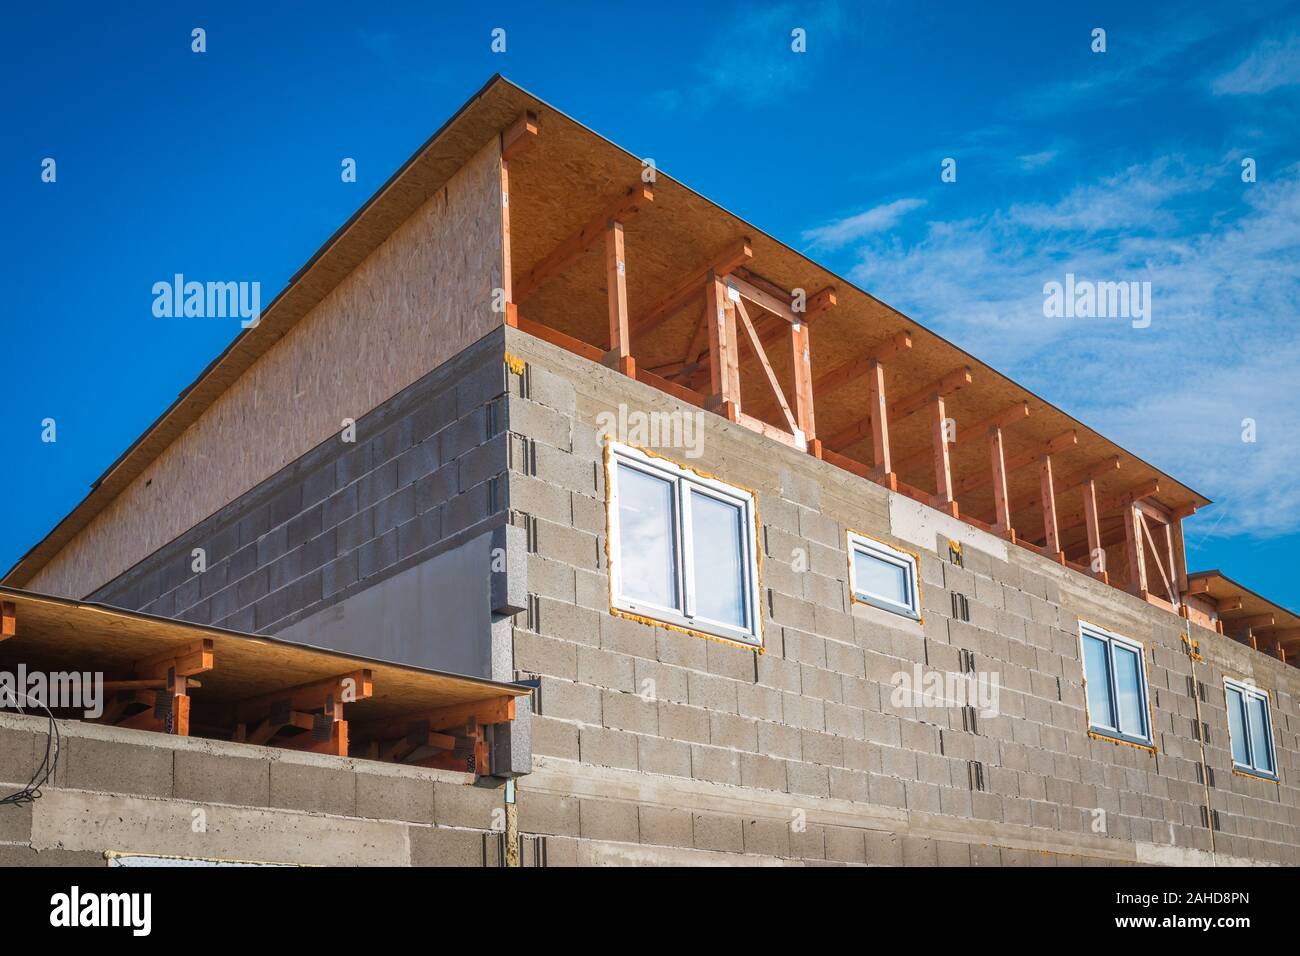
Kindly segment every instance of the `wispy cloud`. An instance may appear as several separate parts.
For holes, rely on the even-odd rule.
[[[1097,108],[1107,109],[1147,94],[1155,87],[1166,81],[1169,71],[1165,68],[1170,61],[1220,32],[1222,25],[1203,17],[1186,14],[1180,16],[1176,26],[1164,30],[1128,35],[1112,31],[1108,36],[1108,50],[1103,53],[1088,53],[1084,68],[1075,75],[1034,89],[1026,95],[1022,105],[1032,114],[1045,115],[1091,103]],[[1088,49],[1089,34],[1084,32],[1080,34],[1081,49]]]
[[[1134,451],[1227,505],[1215,534],[1275,535],[1300,531],[1300,469],[1295,468],[1295,437],[1300,431],[1300,340],[1294,332],[1300,309],[1300,163],[1279,172],[1269,181],[1247,185],[1214,173],[1218,158],[1174,155],[1112,172],[1067,190],[1051,202],[1011,205],[977,217],[928,223],[923,237],[908,245],[895,236],[867,235],[861,243],[853,275],[864,287],[1003,370]],[[1125,319],[1046,319],[1043,314],[1043,283],[1062,280],[1066,272],[1097,281],[1150,281],[1153,299],[1151,327],[1139,330]],[[1242,442],[1242,420],[1257,422],[1258,442]]]
[[[1263,94],[1282,87],[1300,84],[1300,32],[1293,30],[1288,36],[1267,38],[1260,42],[1235,66],[1216,77],[1211,83],[1211,90],[1218,95],[1242,95]]]
[[[802,236],[812,247],[827,249],[840,248],[855,240],[890,229],[908,212],[925,205],[925,200],[916,198],[904,198],[878,206],[855,215],[804,231]]]
[[[683,108],[708,109],[720,102],[738,103],[746,107],[760,106],[806,87],[813,77],[821,53],[838,44],[851,23],[837,0],[814,4],[783,3],[763,10],[746,8],[727,19],[726,27],[711,31],[715,39],[703,55],[691,58],[697,65],[681,86],[660,90],[651,95],[660,106],[671,111]],[[804,30],[807,52],[795,53],[792,47],[794,29]]]
[[[1052,163],[1059,156],[1059,151],[1055,149],[1048,149],[1016,157],[1017,161],[1022,169],[1026,171],[1032,171],[1040,169]]]

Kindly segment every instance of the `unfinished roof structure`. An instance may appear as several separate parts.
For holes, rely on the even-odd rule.
[[[105,725],[261,745],[346,757],[351,756],[482,774],[491,773],[494,729],[515,719],[515,699],[532,692],[527,687],[343,655],[330,650],[288,643],[267,635],[250,635],[109,607],[0,587],[0,670],[86,675],[103,674],[103,713],[94,719]],[[28,711],[40,711],[32,701],[17,700]],[[61,717],[79,708],[56,708]]]
[[[1300,616],[1284,607],[1261,596],[1216,570],[1188,573],[1185,597],[1191,619],[1258,650],[1272,654],[1283,661],[1294,664],[1300,655]]]
[[[498,76],[464,106],[318,251],[267,309],[259,325],[244,332],[98,480],[85,500],[6,574],[4,583],[23,586],[225,390],[444,183],[495,130],[502,136],[504,305],[506,322],[585,356],[609,362],[636,378],[1061,562],[1174,609],[1183,579],[1181,521],[1210,501],[920,325]]]

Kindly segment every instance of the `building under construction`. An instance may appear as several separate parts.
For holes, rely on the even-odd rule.
[[[109,864],[159,858],[292,864],[571,865],[1300,863],[1299,618],[1218,573],[1187,571],[1182,523],[1209,500],[931,332],[503,79],[493,78],[312,257],[266,310],[99,479],[90,494],[3,578],[0,668],[103,674],[105,707],[93,720],[49,718],[0,712],[0,793],[39,791],[0,809],[0,864]]]

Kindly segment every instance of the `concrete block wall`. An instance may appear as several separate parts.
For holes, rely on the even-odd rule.
[[[1136,863],[1238,861],[1300,863],[1295,669],[1204,631],[1200,644],[1211,649],[1195,678],[1208,686],[1202,709],[1219,828],[1212,833],[1203,816],[1205,793],[1181,619],[924,508],[849,474],[706,414],[704,457],[690,461],[670,448],[655,451],[758,493],[764,615],[765,654],[616,616],[609,613],[603,463],[595,416],[604,410],[691,411],[669,396],[509,328],[505,348],[526,366],[510,380],[511,520],[527,528],[529,612],[517,616],[513,636],[516,676],[540,678],[533,728],[535,771],[520,781],[520,830],[548,834],[551,862]],[[1077,626],[1081,618],[1145,643],[1156,752],[1096,739],[1087,733]],[[851,528],[920,553],[924,623],[916,623],[849,601],[845,530]],[[1224,666],[1271,691],[1282,783],[1246,779],[1232,772],[1221,686]],[[974,722],[958,707],[902,707],[891,698],[897,675],[914,669],[958,673],[964,652],[999,685],[999,714]],[[948,538],[964,539],[961,565],[949,560]],[[953,593],[964,595],[970,613],[954,615]]]
[[[502,332],[498,329],[356,421],[354,444],[334,436],[88,597],[112,605],[248,632],[277,632],[417,564],[444,553],[504,523],[503,477],[506,467],[507,442],[504,430]],[[192,571],[194,548],[206,551],[206,571]],[[338,409],[340,426],[348,410]]]
[[[501,866],[503,860],[503,788],[475,786],[470,775],[120,729],[79,722],[60,721],[61,746],[55,778],[34,802],[20,806],[0,806],[0,866],[107,865],[109,853],[303,865]],[[0,792],[11,793],[28,781],[45,749],[49,722],[43,717],[0,714]],[[527,863],[539,860],[538,844],[530,842]]]

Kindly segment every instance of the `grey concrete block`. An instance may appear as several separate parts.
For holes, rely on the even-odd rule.
[[[410,828],[411,862],[414,867],[484,867],[484,833],[472,830],[440,827],[421,826]]]
[[[527,790],[527,778],[521,782],[517,796],[519,828],[522,833],[558,835],[576,837],[579,833],[579,801],[576,797],[560,796]]]
[[[312,763],[299,763],[280,760],[270,764],[270,806],[346,816],[356,816],[356,775],[345,765],[319,765]]]
[[[270,806],[270,763],[260,756],[240,757],[189,750],[176,750],[174,757],[174,796],[180,799],[203,803],[232,804],[242,806],[261,807]]]
[[[173,752],[170,748],[150,745],[151,734],[139,730],[140,744],[78,736],[64,737],[60,760],[63,771],[60,777],[61,786],[103,792],[170,798],[173,793]]]
[[[639,815],[637,805],[630,802],[584,799],[580,801],[580,834],[583,838],[624,842],[639,842]]]
[[[359,773],[356,777],[356,814],[371,819],[394,820],[416,823],[433,823],[435,819],[434,804],[434,783],[424,777],[383,773],[377,770],[369,773]],[[412,828],[412,848],[414,853],[416,830],[421,828]]]

